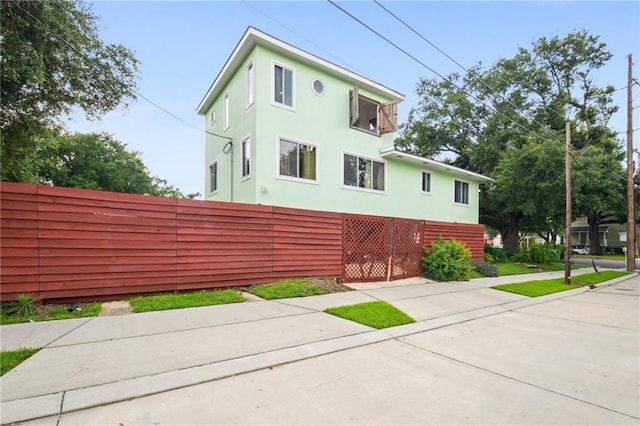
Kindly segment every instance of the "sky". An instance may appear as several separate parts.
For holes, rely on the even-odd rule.
[[[274,1],[232,1],[98,1],[93,3],[92,12],[99,17],[99,37],[106,43],[119,43],[132,50],[140,63],[137,92],[182,120],[174,118],[143,99],[133,102],[126,111],[122,107],[97,121],[88,121],[76,113],[66,124],[70,131],[110,133],[132,151],[138,151],[151,174],[165,180],[185,193],[205,193],[204,135],[205,118],[196,114],[196,108],[248,26],[253,26],[288,43],[370,78],[405,95],[407,99],[399,105],[399,123],[405,122],[410,110],[419,104],[414,90],[420,78],[440,78],[419,64],[326,1]],[[606,44],[613,57],[595,76],[597,84],[616,86],[614,101],[621,109],[610,121],[610,126],[621,133],[620,137],[626,144],[628,54],[632,54],[635,62],[633,76],[640,81],[640,2],[514,1],[381,1],[385,6],[439,48],[466,68],[481,64],[488,68],[501,58],[509,58],[516,54],[519,47],[530,49],[533,42],[541,37],[563,37],[573,31],[587,30]],[[397,21],[373,1],[339,1],[338,4],[443,76],[464,70]],[[633,110],[633,128],[640,128],[640,107]],[[640,85],[634,85],[634,106],[640,105]],[[634,133],[634,148],[640,148],[640,130]]]

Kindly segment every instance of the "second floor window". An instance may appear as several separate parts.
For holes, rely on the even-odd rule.
[[[469,183],[456,180],[454,182],[454,202],[461,204],[469,204]]]
[[[284,105],[289,107],[293,107],[293,101],[294,97],[293,93],[294,79],[294,74],[293,69],[277,64],[274,64],[273,73],[274,79],[273,83],[274,91],[273,101],[278,104]]]
[[[380,191],[385,191],[385,163],[344,153],[343,166],[343,185]]]
[[[358,86],[356,85],[350,92],[350,123],[351,127],[366,131],[377,135],[394,132],[397,128],[397,102],[385,104],[366,97],[359,94]]]
[[[251,106],[254,102],[254,73],[253,62],[250,62],[246,68],[247,75],[246,76],[247,79],[246,84],[246,105],[247,107]]]
[[[230,94],[226,93],[223,100],[223,126],[226,131],[229,127],[229,122],[230,122],[229,118],[230,110],[229,112],[230,106],[229,95]]]

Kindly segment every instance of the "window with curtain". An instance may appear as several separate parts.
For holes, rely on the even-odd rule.
[[[280,176],[284,176],[301,179],[312,180],[316,180],[317,168],[317,147],[310,145],[283,139],[279,139],[279,172]]]

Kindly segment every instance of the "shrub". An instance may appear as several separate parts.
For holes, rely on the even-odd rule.
[[[9,302],[6,311],[8,315],[16,317],[22,317],[24,318],[35,315],[38,299],[33,297],[30,293],[22,293],[16,295],[16,299]]]
[[[459,242],[454,239],[446,240],[439,238],[432,242],[430,249],[424,248],[423,267],[423,274],[428,277],[440,281],[465,281],[469,280],[472,272],[471,257],[471,253],[464,243]]]
[[[499,263],[506,262],[509,258],[509,256],[503,249],[485,244],[484,249],[484,257],[486,262],[495,263]]]
[[[475,260],[471,262],[474,270],[479,273],[487,277],[498,277],[498,270],[496,265],[485,261]]]

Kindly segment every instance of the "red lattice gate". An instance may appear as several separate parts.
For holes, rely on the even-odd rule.
[[[417,276],[421,274],[422,242],[422,221],[415,220],[353,215],[343,215],[343,274],[342,278],[344,282],[363,282],[384,281]]]

